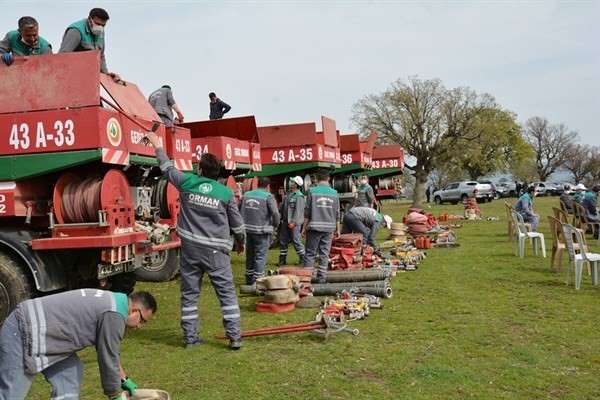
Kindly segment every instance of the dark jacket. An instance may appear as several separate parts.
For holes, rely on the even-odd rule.
[[[210,120],[220,119],[224,116],[223,115],[230,111],[231,107],[220,99],[217,98],[216,102],[211,102],[209,103],[210,107],[210,114],[209,116]]]
[[[272,194],[263,189],[256,189],[245,193],[242,199],[240,208],[240,212],[244,220],[245,229],[247,233],[260,234],[272,233],[279,225],[280,221],[280,216],[275,199]]]
[[[327,184],[319,184],[309,189],[305,209],[305,217],[308,221],[307,229],[322,232],[335,232],[339,218],[339,213],[340,209],[338,192]]]
[[[177,225],[177,232],[183,242],[197,246],[206,247],[228,253],[233,248],[232,232],[238,242],[243,242],[245,238],[245,227],[231,189],[214,180],[191,173],[183,173],[174,167],[174,163],[167,157],[163,148],[157,148],[156,153],[161,171],[180,192],[180,209]]]

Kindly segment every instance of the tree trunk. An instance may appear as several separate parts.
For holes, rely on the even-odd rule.
[[[412,207],[422,208],[425,197],[426,186],[428,178],[428,173],[424,170],[422,166],[417,166],[415,176],[415,184],[413,194],[413,202]]]

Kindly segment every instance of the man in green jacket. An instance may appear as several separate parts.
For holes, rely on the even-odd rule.
[[[48,54],[52,54],[52,48],[49,42],[39,35],[39,26],[37,21],[33,17],[25,16],[18,19],[18,30],[9,31],[4,38],[0,42],[0,56],[3,62],[7,65],[11,65],[13,61],[13,56],[26,56]]]
[[[107,11],[101,8],[93,8],[90,12],[88,18],[77,21],[68,26],[63,37],[59,52],[74,52],[94,50],[100,50],[101,54],[101,60],[100,71],[111,76],[116,81],[120,81],[119,75],[113,72],[108,72],[105,56],[105,36],[104,31],[109,18]]]

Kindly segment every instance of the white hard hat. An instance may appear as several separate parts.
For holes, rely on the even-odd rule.
[[[575,190],[587,190],[584,184],[580,183],[576,185]]]
[[[294,182],[298,187],[302,187],[304,182],[302,177],[299,176],[295,176],[290,178],[290,182]]]
[[[391,229],[391,227],[393,220],[390,215],[385,215],[384,214],[383,219],[386,225],[387,229]]]

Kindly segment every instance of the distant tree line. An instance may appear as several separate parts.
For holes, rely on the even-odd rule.
[[[353,106],[353,123],[364,135],[374,130],[378,133],[380,143],[400,143],[407,153],[416,158],[416,165],[410,168],[415,172],[413,205],[421,205],[424,199],[425,187],[430,178],[434,177],[439,188],[449,181],[467,178],[474,180],[496,172],[509,172],[517,179],[531,182],[535,180],[544,181],[557,170],[564,169],[571,173],[575,182],[600,182],[600,149],[579,143],[579,136],[563,124],[553,124],[543,117],[531,117],[522,126],[518,122],[514,113],[501,107],[491,94],[479,94],[467,87],[446,88],[439,79],[422,79],[410,76],[406,81],[400,79],[394,82],[383,93],[366,95]]]

